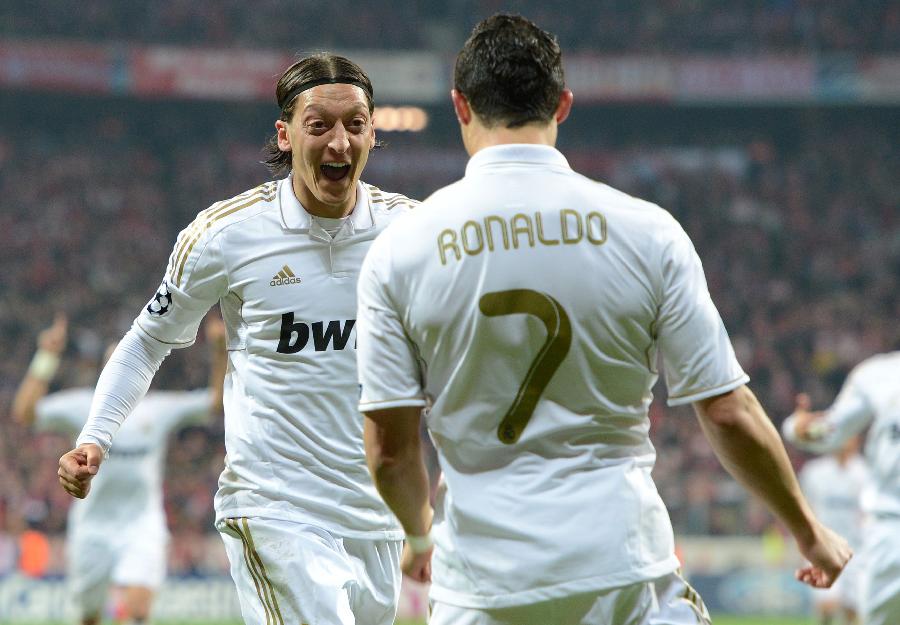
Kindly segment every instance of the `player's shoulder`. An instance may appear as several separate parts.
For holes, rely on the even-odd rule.
[[[212,241],[221,233],[230,227],[259,215],[278,211],[277,199],[280,181],[270,181],[248,190],[235,196],[215,203],[199,213],[192,222],[179,233],[167,267],[167,274],[175,285],[179,286],[185,273],[190,271],[185,268],[193,265]]]
[[[677,219],[667,210],[658,204],[635,196],[601,181],[596,180],[571,169],[571,184],[577,189],[578,195],[584,198],[584,204],[603,213],[607,220],[616,219],[620,228],[629,222],[642,237],[657,236],[666,239],[684,237],[684,231]]]
[[[372,184],[362,182],[362,186],[368,195],[371,208],[376,220],[392,219],[416,209],[421,204],[419,201],[399,193],[385,191]]]
[[[859,381],[866,380],[874,378],[879,379],[883,378],[896,379],[900,376],[900,351],[889,352],[876,354],[864,360],[854,367],[850,374],[850,378]]]
[[[280,181],[274,180],[262,184],[229,198],[216,202],[207,208],[199,212],[187,229],[195,232],[214,233],[246,218],[275,208]]]

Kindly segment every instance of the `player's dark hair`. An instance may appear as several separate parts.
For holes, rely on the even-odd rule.
[[[279,119],[288,123],[292,119],[298,95],[304,91],[304,86],[309,84],[309,88],[317,84],[332,83],[344,83],[357,85],[364,91],[370,115],[374,110],[374,91],[370,80],[362,68],[345,57],[329,53],[318,53],[299,60],[285,70],[276,84],[276,101],[281,111]],[[277,133],[268,139],[263,149],[265,157],[263,162],[274,176],[286,175],[292,168],[292,151],[283,151],[278,147]],[[381,143],[376,141],[375,147],[380,147]]]
[[[532,22],[521,16],[508,14],[497,14],[478,23],[457,57],[454,72],[454,88],[465,96],[471,108],[488,127],[503,125],[508,128],[516,128],[531,122],[549,122],[554,116],[565,84],[560,47],[555,36],[541,29]]]

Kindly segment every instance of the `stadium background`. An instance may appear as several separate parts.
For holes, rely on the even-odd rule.
[[[61,622],[65,593],[60,581],[67,497],[56,484],[56,460],[71,441],[24,430],[8,418],[10,400],[34,350],[36,335],[60,309],[70,316],[70,342],[54,388],[92,384],[104,343],[120,336],[156,288],[176,234],[200,209],[268,179],[259,151],[278,113],[273,98],[273,81],[294,56],[322,49],[342,53],[362,64],[374,81],[379,111],[375,122],[388,147],[372,155],[363,179],[419,199],[462,174],[466,160],[447,95],[453,56],[476,21],[498,10],[519,11],[560,36],[576,107],[560,134],[559,147],[578,171],[666,207],[682,222],[703,258],[709,284],[754,389],[777,424],[791,411],[794,393],[809,390],[818,406],[829,402],[852,364],[893,345],[900,315],[900,152],[900,5],[887,1],[740,0],[732,1],[579,0],[557,10],[542,2],[372,0],[367,2],[165,0],[157,2],[34,0],[6,0],[0,7],[0,410],[0,622]],[[790,576],[797,557],[782,528],[721,470],[688,409],[668,409],[658,398],[652,407],[653,439],[660,453],[655,476],[672,517],[686,571],[715,613],[747,615],[740,623],[803,623],[810,597]],[[221,427],[182,430],[172,442],[167,465],[166,502],[171,530],[170,581],[157,605],[158,622],[233,623],[236,608],[219,539],[212,530],[212,497],[224,454]],[[189,388],[204,385],[206,350],[198,347],[173,353],[154,382],[160,387]],[[404,595],[402,613],[412,619],[424,609],[421,588]],[[791,451],[797,468],[807,458]]]

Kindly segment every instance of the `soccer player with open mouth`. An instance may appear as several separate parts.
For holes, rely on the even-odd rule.
[[[373,120],[374,98],[371,82],[360,67],[340,55],[321,54],[304,58],[287,69],[277,83],[276,96],[281,113],[267,147],[267,165],[274,174],[289,174],[207,208],[178,238],[164,277],[166,306],[152,304],[142,311],[102,374],[90,418],[74,449],[60,459],[60,478],[68,493],[84,497],[117,428],[144,392],[169,350],[190,345],[205,311],[219,302],[227,328],[229,363],[225,386],[225,437],[227,457],[215,500],[216,523],[225,545],[246,623],[324,623],[392,625],[399,596],[402,529],[375,489],[365,464],[356,372],[356,283],[362,261],[376,235],[417,202],[359,181],[371,150],[377,147]]]

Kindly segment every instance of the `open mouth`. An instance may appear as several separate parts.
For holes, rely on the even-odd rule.
[[[333,181],[339,181],[346,177],[350,171],[350,163],[324,163],[319,167],[325,177]]]

